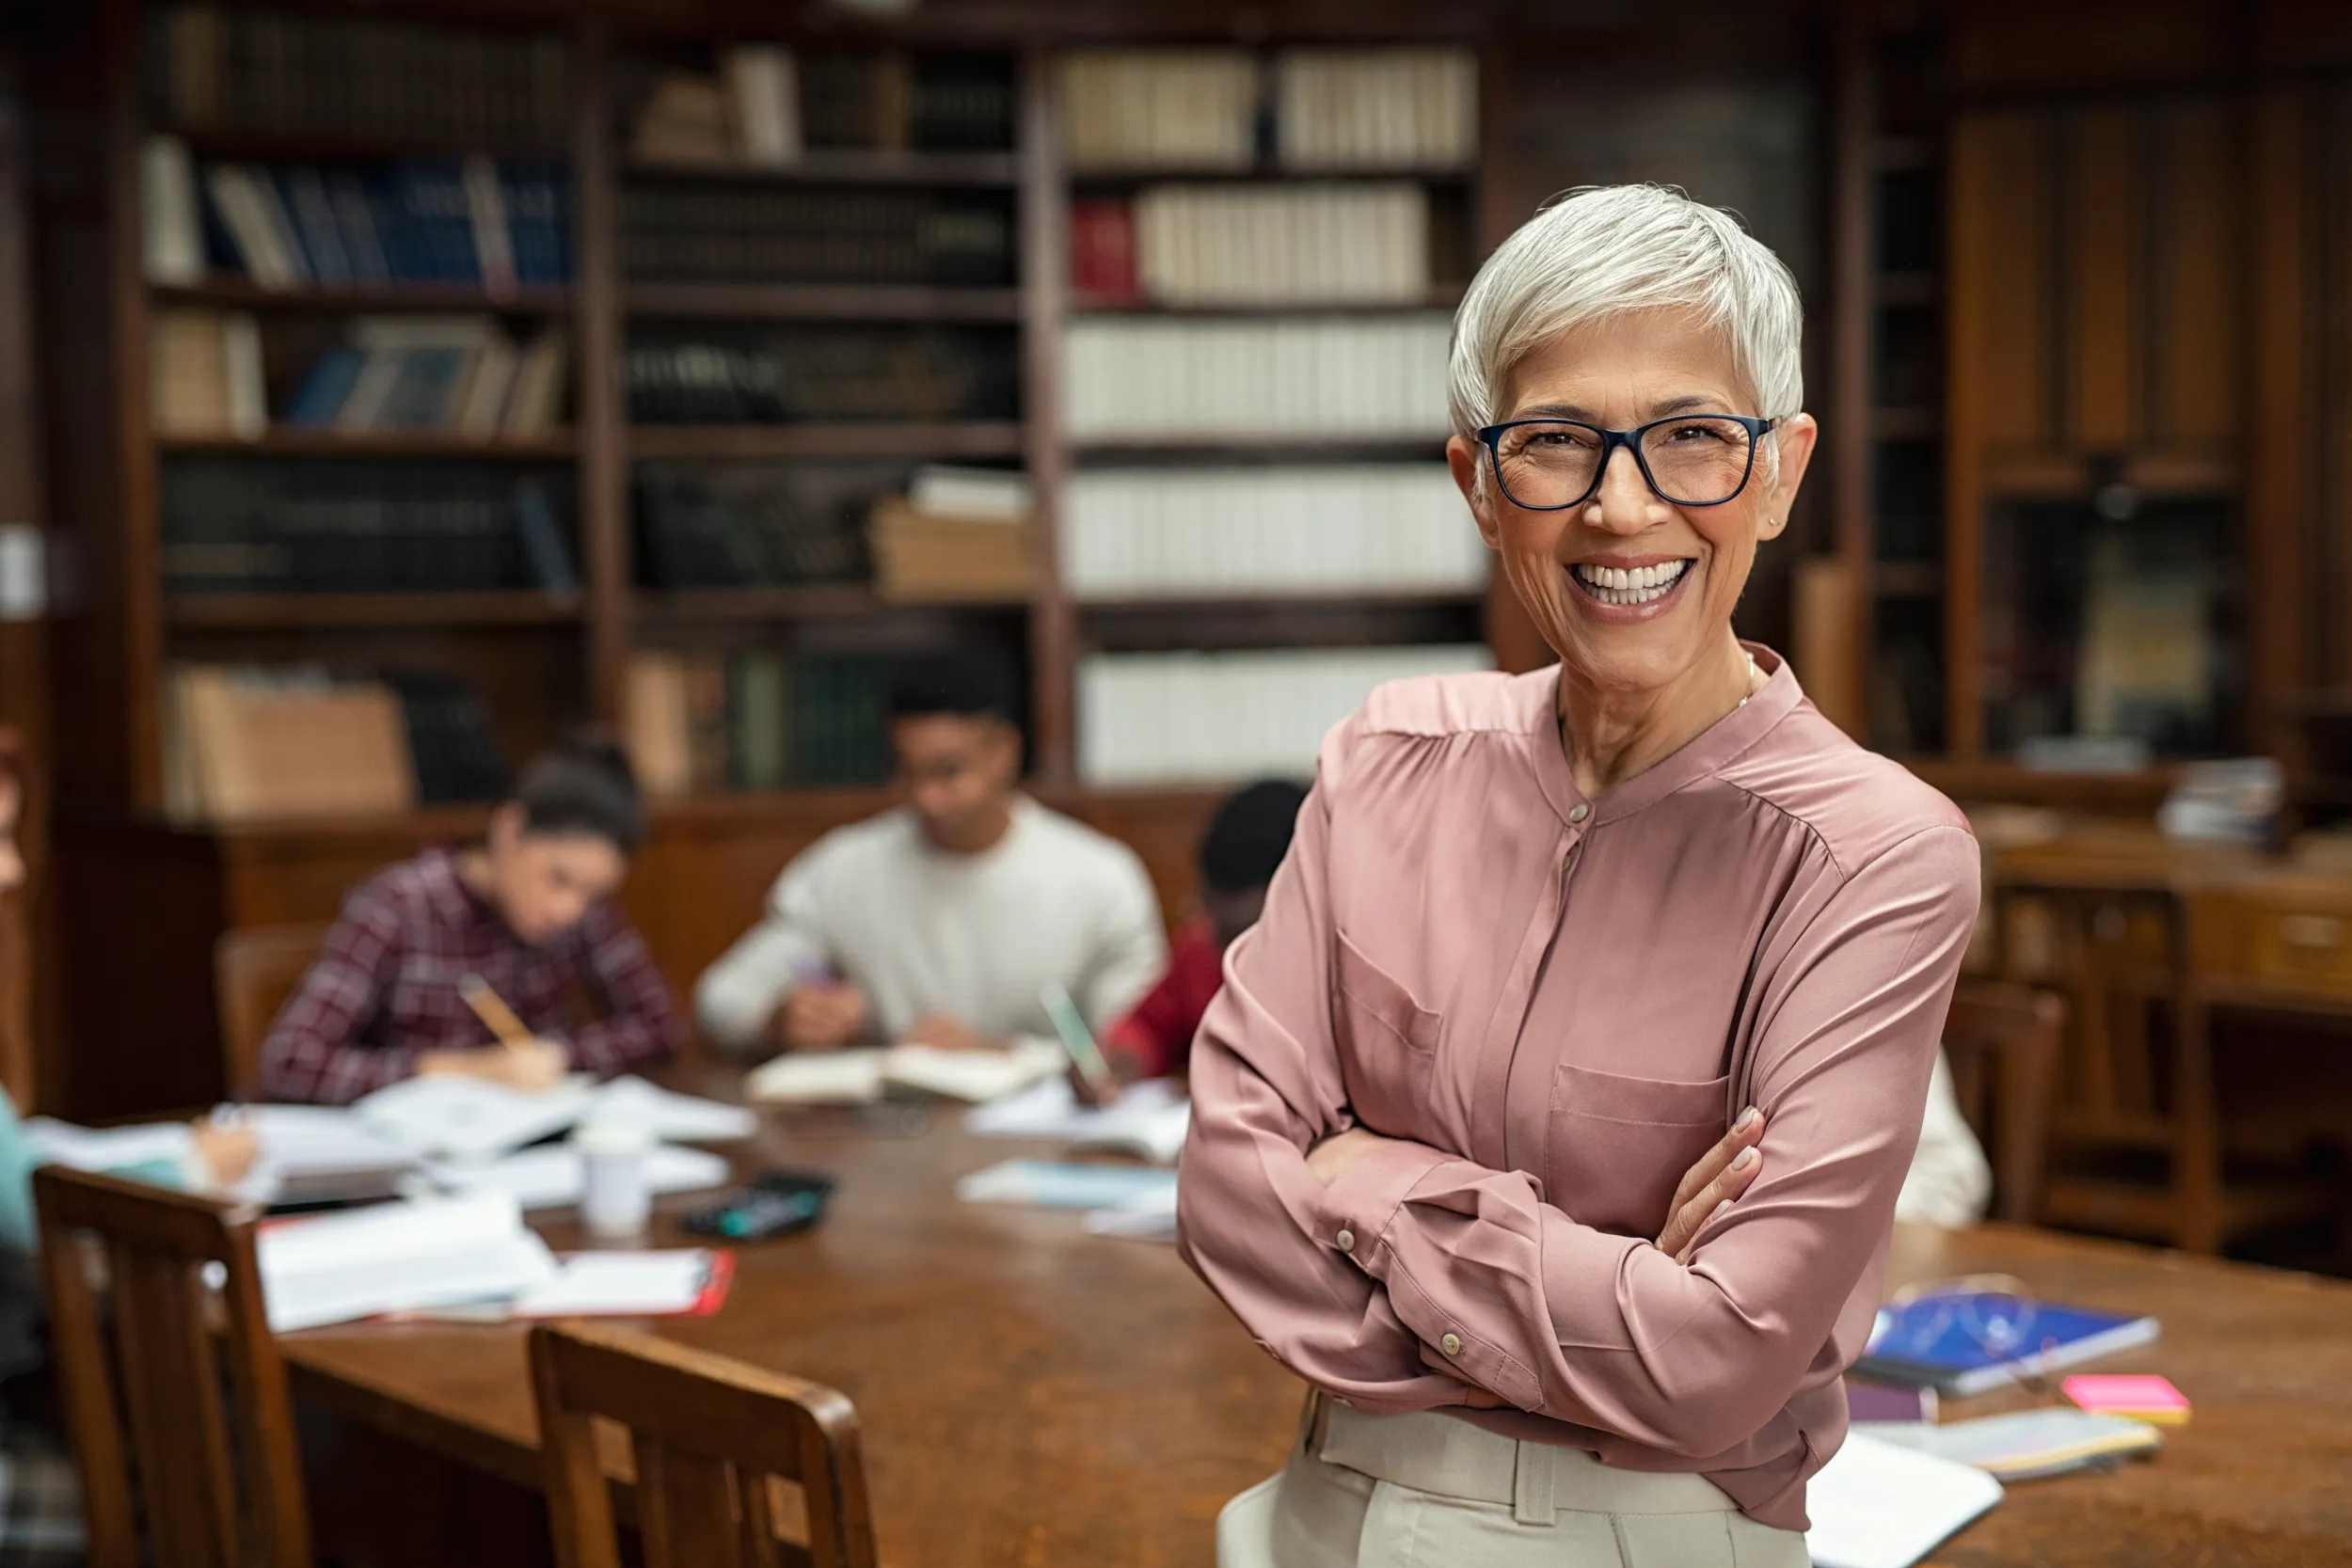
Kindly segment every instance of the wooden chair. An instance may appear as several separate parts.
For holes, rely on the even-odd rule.
[[[2020,985],[1963,979],[1955,991],[1943,1039],[1962,1116],[1990,1147],[1994,1174],[1994,1214],[2004,1221],[2031,1225],[2039,1218],[2047,1167],[2050,1121],[2065,1028],[2066,1005],[2057,993]]]
[[[623,1561],[594,1425],[599,1417],[626,1428],[633,1445],[638,1514],[646,1568],[777,1568],[785,1560],[775,1533],[770,1478],[798,1481],[804,1496],[809,1560],[814,1568],[872,1568],[876,1560],[856,1416],[845,1395],[654,1338],[574,1323],[533,1328],[531,1348],[551,1528],[559,1568],[619,1568]]]
[[[318,955],[330,927],[323,923],[240,928],[222,934],[215,953],[215,984],[226,1084],[232,1096],[248,1088],[257,1081],[262,1049],[272,1022]]]
[[[135,1456],[152,1550],[147,1560],[182,1568],[310,1568],[310,1535],[285,1372],[264,1314],[250,1218],[210,1200],[111,1178],[49,1166],[33,1175],[55,1352],[69,1429],[81,1475],[91,1568],[135,1568],[142,1562],[127,1449]],[[104,1257],[113,1313],[111,1331],[102,1323],[87,1238]],[[222,1272],[217,1312],[201,1275],[214,1264]]]

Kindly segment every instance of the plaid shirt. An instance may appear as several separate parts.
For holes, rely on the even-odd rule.
[[[411,1075],[422,1053],[488,1047],[495,1039],[460,996],[457,983],[469,974],[481,976],[537,1036],[566,1044],[574,1067],[602,1075],[676,1049],[681,1028],[668,990],[639,936],[609,903],[599,903],[577,925],[535,948],[517,940],[492,908],[464,884],[452,853],[438,848],[382,871],[352,892],[318,958],[272,1025],[262,1053],[259,1089],[272,1100],[343,1103]],[[580,1021],[585,1010],[601,1015],[595,1022]]]

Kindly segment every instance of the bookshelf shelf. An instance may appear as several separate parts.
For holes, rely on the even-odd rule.
[[[912,602],[885,598],[866,584],[822,584],[815,585],[677,590],[639,590],[635,598],[641,619],[676,624],[720,621],[830,620],[862,619],[898,612],[1024,613],[1030,608],[1026,600],[986,599],[946,602]]]
[[[479,153],[503,160],[560,161],[569,158],[572,150],[563,142],[434,135],[405,133],[396,135],[337,135],[255,130],[180,128],[173,130],[198,159],[312,164],[404,160],[420,156],[458,157]]]
[[[1194,304],[1173,304],[1149,299],[1136,299],[1097,294],[1074,294],[1070,305],[1073,315],[1161,316],[1189,318],[1275,317],[1409,314],[1455,309],[1464,292],[1459,286],[1439,289],[1423,298],[1406,300],[1309,299]]]
[[[715,182],[752,184],[923,184],[947,186],[1015,186],[1020,181],[1020,159],[1016,153],[828,150],[808,151],[791,164],[695,163],[634,160],[623,171],[631,179]]]
[[[159,436],[157,447],[165,452],[231,454],[376,457],[464,457],[488,459],[555,459],[574,456],[578,442],[569,431],[534,437],[502,437],[485,440],[440,431],[349,432],[280,427],[249,440],[233,436]]]
[[[234,630],[528,626],[553,626],[578,623],[583,611],[580,594],[519,591],[188,595],[166,598],[167,616],[176,628]]]
[[[1448,436],[1442,433],[1422,436],[1350,436],[1323,439],[1276,435],[1262,437],[1211,436],[1154,440],[1104,438],[1071,442],[1072,454],[1084,458],[1144,462],[1316,462],[1375,461],[1396,458],[1428,459],[1442,455]]]
[[[627,432],[629,455],[640,458],[712,458],[721,459],[920,457],[994,457],[1018,455],[1023,449],[1023,426],[1016,422],[956,421],[854,424],[817,423],[760,426],[634,425]]]
[[[417,311],[541,315],[561,314],[572,309],[572,293],[566,288],[543,286],[524,287],[503,295],[493,295],[475,286],[451,284],[406,283],[338,289],[273,290],[243,277],[218,277],[193,283],[152,285],[150,296],[162,303],[317,313],[352,313]]]
[[[1021,319],[1021,295],[1018,290],[933,287],[750,285],[687,283],[636,283],[624,287],[623,309],[631,315],[651,317],[898,322],[961,322],[1015,323]]]
[[[1079,166],[1066,170],[1070,184],[1081,187],[1111,187],[1171,182],[1405,182],[1469,185],[1479,178],[1476,168],[1454,166],[1306,166],[1296,167],[1254,164],[1248,166],[1193,165]]]
[[[1484,604],[1486,594],[1479,589],[1372,590],[1294,593],[1086,597],[1074,601],[1080,614],[1090,617],[1141,616],[1190,612],[1272,614],[1362,610],[1462,609]]]

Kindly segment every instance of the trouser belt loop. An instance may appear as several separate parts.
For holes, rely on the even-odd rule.
[[[1555,1453],[1549,1446],[1522,1440],[1518,1442],[1514,1483],[1514,1518],[1522,1525],[1551,1526],[1557,1521],[1554,1500]]]
[[[1320,1389],[1311,1389],[1302,1410],[1299,1437],[1302,1452],[1311,1457],[1320,1457],[1327,1429],[1329,1413],[1329,1396]]]

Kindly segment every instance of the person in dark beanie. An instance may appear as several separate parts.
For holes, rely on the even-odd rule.
[[[380,872],[352,892],[318,958],[273,1024],[262,1053],[259,1091],[275,1100],[342,1103],[412,1075],[453,1072],[528,1089],[550,1086],[572,1069],[606,1075],[675,1051],[680,1038],[679,1014],[644,943],[612,901],[644,836],[646,815],[630,768],[617,743],[591,736],[535,759],[493,813],[483,842],[454,849],[438,847]],[[528,1038],[500,1039],[460,989],[477,982],[504,1003],[530,1034]],[[574,1018],[569,1004],[584,992],[600,1017]]]
[[[1224,800],[1213,816],[1199,851],[1202,912],[1174,938],[1167,971],[1150,991],[1108,1031],[1102,1045],[1117,1074],[1127,1080],[1184,1073],[1192,1039],[1208,1006],[1221,986],[1224,949],[1257,921],[1273,876],[1289,848],[1295,820],[1307,791],[1289,781],[1269,780],[1251,784]]]

